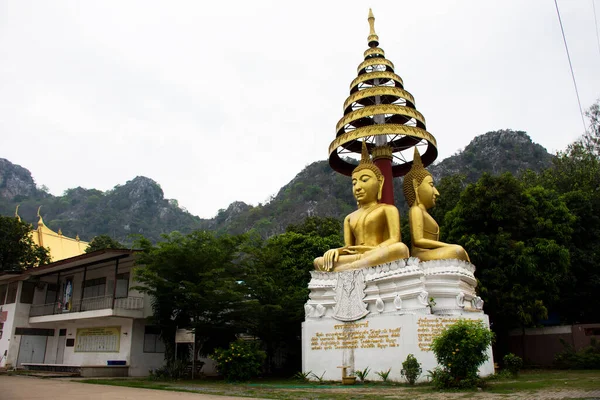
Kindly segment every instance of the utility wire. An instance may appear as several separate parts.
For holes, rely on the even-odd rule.
[[[571,73],[576,94],[577,100],[582,121],[584,128],[584,132],[587,132],[584,115],[582,110],[580,98],[575,78],[571,60],[564,31],[562,22],[559,9],[558,7],[557,0],[554,0],[559,21],[560,26],[565,47]]]
[[[594,17],[596,32],[596,34],[598,46],[599,56],[600,54],[600,36],[598,26],[597,16],[596,11],[595,4],[595,0],[591,0],[592,2]]]

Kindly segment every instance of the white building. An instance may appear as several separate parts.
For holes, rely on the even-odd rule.
[[[133,270],[136,251],[120,249],[105,249],[64,259],[20,273],[5,273],[0,275],[0,367],[25,367],[32,369],[80,372],[82,376],[148,376],[149,370],[164,365],[164,345],[159,337],[159,333],[146,319],[153,314],[148,295],[134,291]]]

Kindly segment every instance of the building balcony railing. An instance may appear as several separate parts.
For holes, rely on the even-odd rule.
[[[52,315],[107,309],[113,308],[113,296],[101,296],[99,297],[85,298],[81,300],[73,301],[69,307],[64,307],[63,303],[59,302],[35,305],[31,305],[29,317]],[[128,297],[114,299],[114,309],[129,310],[143,310],[143,297],[136,297],[130,296]]]

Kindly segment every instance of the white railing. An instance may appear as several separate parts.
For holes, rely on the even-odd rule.
[[[72,302],[72,304],[66,308],[59,302],[35,305],[31,305],[30,312],[30,317],[59,314],[106,309],[110,309],[139,310],[143,309],[143,297],[135,297],[131,296],[122,298],[115,298],[113,307],[113,296],[101,296],[97,297],[92,297]]]

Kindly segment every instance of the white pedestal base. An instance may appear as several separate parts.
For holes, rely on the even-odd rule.
[[[328,380],[341,380],[341,366],[349,367],[348,373],[369,367],[371,371],[367,379],[378,380],[376,372],[391,369],[389,380],[401,381],[402,362],[412,353],[421,364],[423,372],[419,380],[424,381],[428,372],[438,365],[430,346],[432,338],[459,318],[482,320],[489,327],[489,320],[482,310],[483,303],[475,293],[476,280],[473,274],[475,269],[474,265],[458,260],[440,260],[421,263],[415,257],[365,269],[337,273],[312,272],[310,300],[305,305],[306,319],[302,326],[303,372],[311,372]],[[493,360],[490,347],[488,361],[480,367],[480,376],[494,374]]]

